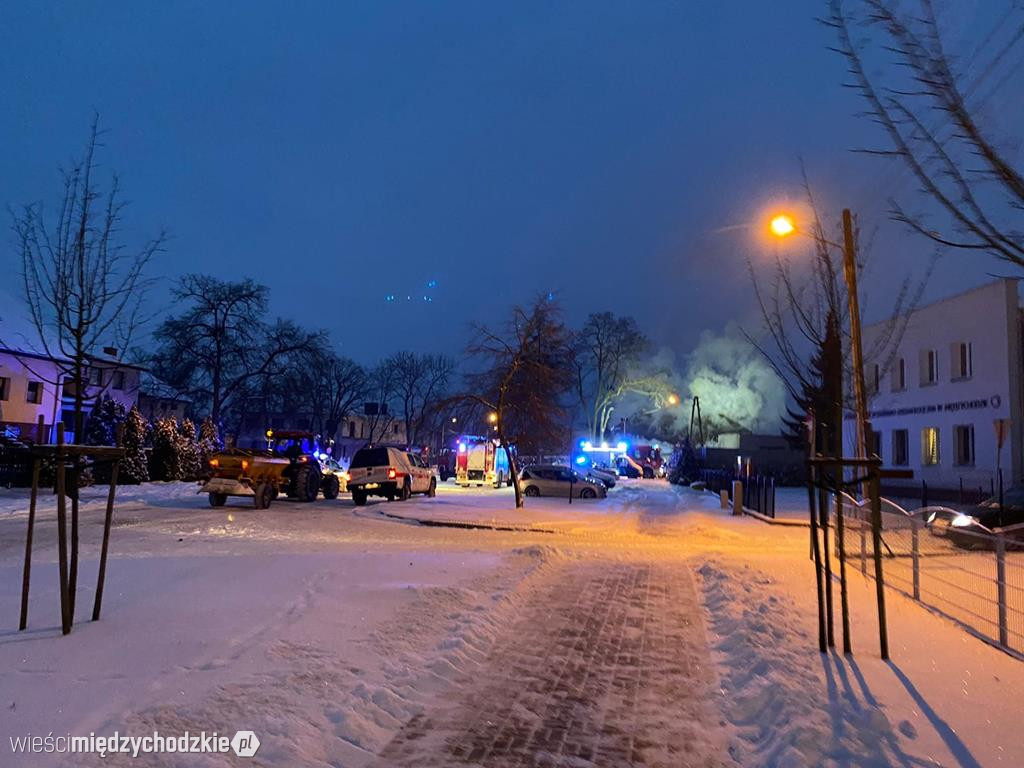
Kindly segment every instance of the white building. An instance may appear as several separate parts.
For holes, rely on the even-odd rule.
[[[1022,374],[1024,370],[1022,351],[1022,317],[1016,279],[1002,279],[919,308],[911,315],[891,361],[868,362],[865,373],[869,402],[869,416],[875,439],[873,447],[888,468],[913,469],[914,481],[901,481],[919,486],[922,479],[931,488],[989,488],[1000,466],[1006,485],[1024,480],[1022,445]],[[864,328],[864,343],[867,350],[886,332],[886,322]],[[998,451],[996,421],[1009,419],[1009,427],[1002,449]]]

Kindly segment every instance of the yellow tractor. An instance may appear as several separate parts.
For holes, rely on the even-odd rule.
[[[268,447],[266,451],[227,449],[212,456],[209,460],[210,475],[201,482],[200,493],[207,492],[210,505],[216,507],[224,506],[229,496],[250,497],[256,509],[266,509],[280,494],[301,502],[313,502],[322,490],[326,499],[336,499],[340,490],[339,477],[323,473],[316,455],[305,450],[303,443],[312,444],[313,435],[307,432],[280,431],[275,433],[268,429]]]

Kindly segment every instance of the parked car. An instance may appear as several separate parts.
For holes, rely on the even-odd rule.
[[[571,495],[575,498],[588,499],[605,498],[608,490],[603,483],[587,477],[564,465],[531,465],[523,470],[520,475],[524,494],[531,497],[544,496],[553,496],[567,498]]]
[[[390,501],[395,499],[406,500],[414,493],[422,493],[432,498],[436,492],[436,478],[421,456],[394,447],[366,447],[357,451],[350,462],[348,484],[354,503],[359,506],[364,505],[370,495],[381,496]]]
[[[1001,529],[1005,529],[1006,536],[1012,543],[1014,548],[1020,548],[1024,541],[1024,484],[1012,486],[1004,491],[1001,506],[998,495],[987,499],[959,513],[950,520],[947,535],[960,546],[971,548],[982,546],[992,546],[992,536]],[[929,521],[931,526],[939,521],[938,515],[935,522]]]
[[[588,478],[599,482],[604,485],[606,489],[611,489],[616,485],[617,477],[614,473],[591,467],[592,468],[578,468],[576,471]]]
[[[338,478],[339,484],[339,493],[343,493],[349,491],[347,486],[349,477],[348,472],[332,457],[321,454],[320,463],[323,475],[333,475]]]

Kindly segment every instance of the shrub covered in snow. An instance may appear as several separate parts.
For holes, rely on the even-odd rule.
[[[208,415],[200,425],[198,446],[199,450],[199,458],[201,469],[205,469],[210,456],[223,448],[223,443],[217,426]]]
[[[200,457],[200,451],[195,423],[186,417],[178,428],[179,448],[179,460],[182,480],[196,480],[201,472]]]
[[[150,479],[155,480],[178,480],[182,478],[182,441],[180,437],[176,420],[172,417],[163,417],[154,422],[152,436],[152,452],[150,458]]]
[[[138,484],[150,480],[146,452],[146,445],[151,427],[139,411],[137,407],[133,406],[126,416],[123,443],[126,454],[121,466],[119,483],[130,484]]]

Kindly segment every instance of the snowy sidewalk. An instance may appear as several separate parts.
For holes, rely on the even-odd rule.
[[[508,766],[646,766],[723,765],[725,736],[707,702],[712,679],[698,598],[688,568],[588,562],[563,566],[550,574],[546,586],[535,593],[506,635],[499,640],[484,661],[456,684],[452,702],[415,717],[384,750],[378,766],[442,767],[459,764],[504,768]]]

